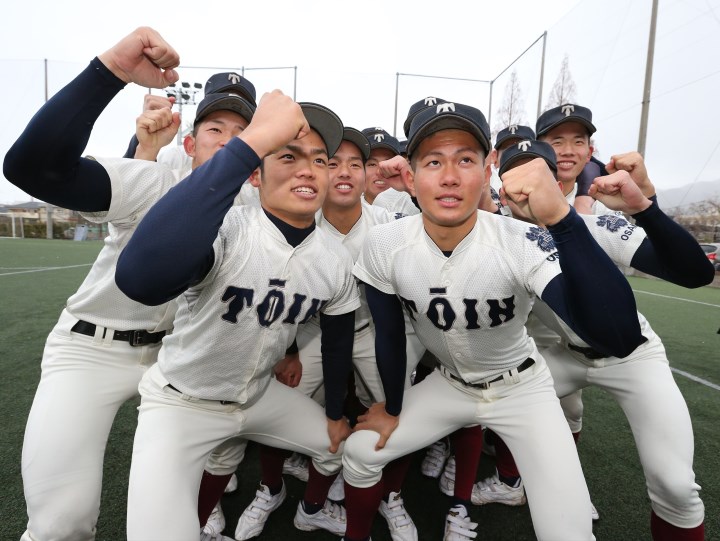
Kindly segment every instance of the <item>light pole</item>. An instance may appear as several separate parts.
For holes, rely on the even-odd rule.
[[[168,97],[175,97],[175,102],[178,106],[178,110],[182,121],[182,109],[183,105],[195,105],[196,101],[195,98],[196,94],[202,90],[203,86],[201,83],[191,83],[183,81],[178,83],[178,87],[175,82],[164,89]],[[182,127],[178,130],[177,137],[177,145],[182,145],[183,132]]]

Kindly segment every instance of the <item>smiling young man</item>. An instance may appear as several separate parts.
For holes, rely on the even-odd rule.
[[[164,343],[157,363],[140,382],[141,405],[133,452],[128,503],[128,539],[145,539],[149,530],[174,541],[197,537],[197,489],[204,463],[215,447],[226,442],[247,439],[311,455],[309,484],[295,516],[295,526],[302,530],[327,529],[338,535],[344,534],[345,516],[325,498],[340,464],[340,448],[349,431],[342,409],[353,342],[354,311],[360,304],[349,255],[315,225],[314,216],[325,198],[329,182],[327,163],[342,139],[342,123],[331,110],[313,103],[297,104],[277,91],[264,95],[251,124],[156,204],[146,216],[120,258],[116,273],[117,285],[130,297],[151,306],[177,297],[178,310],[172,335]],[[273,367],[293,341],[298,326],[318,314],[323,332],[323,361],[327,399],[325,411],[311,399],[272,378]],[[261,208],[232,205],[246,177],[260,190]]]
[[[601,388],[616,400],[628,419],[644,474],[651,506],[650,528],[653,541],[702,541],[704,537],[704,507],[693,470],[693,431],[687,405],[673,377],[663,344],[646,319],[638,312],[637,317],[646,341],[621,360],[595,351],[559,322],[542,301],[538,301],[532,310],[546,326],[563,338],[559,343],[542,351],[552,373],[558,398],[568,396],[590,385]],[[714,270],[691,235],[661,211],[655,199],[647,197],[641,189],[653,190],[642,158],[637,152],[613,158],[611,170],[617,165],[624,168],[596,179],[588,192],[607,207],[634,217],[635,225],[616,215],[582,216],[593,236],[616,263],[685,287],[694,288],[706,285],[714,279]],[[527,160],[540,157],[554,170],[556,157],[552,147],[541,141],[509,149],[503,157],[500,175]],[[527,211],[508,201],[514,217],[533,222]]]
[[[399,141],[383,129],[378,127],[362,129],[362,133],[366,136],[371,148],[370,156],[366,162],[366,185],[364,194],[364,198],[367,203],[372,204],[377,196],[390,188],[390,184],[387,183],[385,178],[381,173],[378,163],[400,155]]]
[[[551,234],[541,235],[522,223],[477,210],[491,173],[485,163],[490,146],[488,125],[480,111],[466,105],[448,103],[423,111],[412,121],[408,148],[412,170],[405,173],[405,181],[420,203],[422,214],[373,228],[355,266],[355,274],[364,284],[377,331],[376,354],[387,402],[374,405],[360,421],[345,446],[343,461],[348,519],[346,541],[367,540],[382,491],[380,480],[385,463],[419,449],[460,428],[482,424],[499,432],[531,473],[526,482],[536,534],[540,540],[591,539],[590,501],[574,444],[553,389],[552,380],[544,361],[523,328],[535,295],[544,299],[577,331],[597,347],[623,355],[642,340],[636,320],[599,317],[586,309],[590,296],[576,285],[591,275],[602,291],[634,309],[634,298],[626,281],[589,235],[585,226],[560,194],[546,165],[528,164],[517,169],[507,191],[551,225]],[[405,371],[403,308],[409,313],[420,341],[437,357],[442,367],[405,392],[401,381]],[[455,501],[446,521],[446,534],[474,538],[476,525],[469,520],[466,502]]]

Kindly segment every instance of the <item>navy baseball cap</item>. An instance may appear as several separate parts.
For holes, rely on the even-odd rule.
[[[235,93],[212,93],[207,95],[200,103],[197,108],[194,123],[194,127],[204,118],[211,113],[220,110],[228,110],[236,113],[243,117],[246,121],[250,122],[256,109],[255,104],[250,102],[244,98]]]
[[[356,145],[360,149],[364,162],[369,159],[371,147],[369,142],[365,136],[357,129],[350,127],[345,127],[343,131],[343,135],[342,139]]]
[[[408,144],[408,155],[411,156],[423,139],[439,131],[449,129],[457,129],[469,132],[479,141],[487,154],[490,149],[490,131],[486,118],[480,110],[470,106],[458,103],[446,102],[426,109],[418,113],[411,123]]]
[[[204,91],[205,95],[217,93],[235,93],[244,98],[253,105],[256,106],[256,90],[253,84],[249,80],[238,74],[233,72],[223,72],[212,75],[205,84]]]
[[[329,158],[337,152],[344,135],[344,127],[339,117],[330,109],[320,104],[309,102],[298,102],[311,129],[315,130],[321,137],[326,145]]]
[[[380,127],[373,128],[368,128],[361,130],[369,142],[372,151],[377,148],[385,148],[391,151],[396,155],[400,154],[399,142],[396,138]]]
[[[496,150],[506,141],[510,139],[527,140],[535,140],[535,132],[530,127],[522,125],[513,124],[499,131],[496,137],[496,141],[494,147]]]
[[[511,169],[514,164],[523,159],[543,158],[550,169],[556,173],[557,171],[556,155],[555,151],[551,145],[545,142],[537,141],[524,140],[506,149],[502,155],[498,174],[501,175],[508,170]]]
[[[412,121],[418,113],[428,107],[432,107],[438,104],[447,103],[445,99],[429,96],[414,103],[410,108],[403,126],[403,130],[406,137],[409,137],[410,126]]]
[[[401,156],[402,155],[407,155],[407,147],[408,141],[406,140],[401,140],[403,141],[399,141],[399,147]]]
[[[546,111],[537,119],[536,128],[537,137],[544,135],[555,127],[567,122],[576,122],[584,126],[587,130],[590,137],[596,132],[596,128],[592,122],[592,113],[589,108],[573,104],[564,104]]]

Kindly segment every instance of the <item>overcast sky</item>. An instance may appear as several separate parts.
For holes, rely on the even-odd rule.
[[[492,118],[502,104],[507,78],[516,70],[525,100],[526,119],[532,127],[537,117],[543,41],[539,38],[546,29],[544,81],[540,102],[543,107],[566,54],[577,89],[576,102],[592,108],[598,131],[596,138],[601,158],[637,148],[651,5],[651,0],[522,0],[498,2],[446,0],[438,3],[421,0],[343,2],[326,0],[254,2],[212,0],[203,4],[181,0],[166,3],[128,0],[105,7],[87,0],[41,1],[5,4],[0,22],[0,67],[5,117],[0,130],[0,156],[4,154],[45,99],[45,58],[50,96],[83,69],[87,62],[142,24],[156,28],[181,54],[181,80],[203,83],[212,72],[244,68],[260,93],[277,87],[303,101],[315,101],[333,108],[347,125],[362,128],[378,125],[401,136],[403,120],[411,103],[430,94],[476,106]],[[646,159],[653,180],[660,189],[720,178],[720,109],[716,104],[720,80],[720,0],[660,0]],[[117,97],[98,122],[86,150],[89,154],[114,156],[123,154],[141,107],[144,90],[130,85]],[[28,201],[28,196],[0,176],[0,202]],[[194,105],[182,110],[187,122],[194,116]],[[521,59],[497,78],[521,54]]]

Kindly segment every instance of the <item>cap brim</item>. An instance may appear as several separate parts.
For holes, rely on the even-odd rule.
[[[354,128],[345,127],[343,133],[343,139],[356,145],[360,150],[365,162],[369,159],[371,148],[370,144],[366,137],[358,130]]]
[[[333,112],[324,106],[314,103],[304,102],[300,104],[304,115],[311,129],[315,130],[321,137],[326,145],[329,158],[334,155],[339,147],[343,138],[343,125],[341,119]]]
[[[545,128],[541,131],[537,132],[537,137],[545,135],[550,131],[560,125],[570,122],[574,122],[583,125],[588,131],[589,136],[592,136],[597,130],[595,126],[590,122],[583,118],[575,116],[570,115],[552,124]]]
[[[516,134],[510,134],[498,140],[497,139],[493,149],[499,149],[500,146],[509,140],[513,139],[519,142],[523,140],[524,139],[523,137]]]
[[[221,110],[227,110],[235,112],[244,118],[247,122],[251,122],[253,116],[255,111],[255,107],[242,97],[232,94],[225,94],[219,95],[211,94],[204,99],[201,103],[202,108],[196,116],[194,121],[194,125],[213,112]]]
[[[547,157],[539,153],[529,151],[525,151],[510,156],[502,165],[498,172],[498,176],[503,174],[519,161],[523,159],[532,159],[539,158],[543,159],[551,170],[557,173],[557,165],[548,160]]]
[[[484,149],[486,153],[490,150],[491,146],[487,138],[480,128],[473,122],[463,116],[451,113],[447,113],[439,116],[432,117],[425,125],[421,126],[408,142],[408,155],[412,155],[415,151],[423,139],[439,131],[450,129],[456,129],[469,132],[476,138]]]
[[[378,143],[370,143],[371,150],[380,149],[386,149],[392,152],[394,156],[400,155],[399,149],[393,145],[383,142]]]

